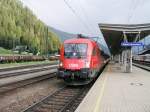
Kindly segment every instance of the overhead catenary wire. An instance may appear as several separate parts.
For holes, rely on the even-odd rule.
[[[140,0],[132,0],[131,3],[131,5],[129,9],[130,9],[129,14],[128,12],[128,17],[127,21],[129,24],[132,18],[133,18],[134,14],[135,11],[138,6],[138,5],[140,2]]]
[[[83,14],[90,26],[91,30],[93,33],[94,34],[95,34],[95,30],[94,32],[95,26],[94,28],[93,24],[90,23],[90,20],[87,13],[85,9],[81,3],[81,1],[80,0],[78,1],[79,3],[78,4],[80,5],[80,9],[81,9]]]
[[[94,36],[95,34],[94,28],[95,29],[94,25],[90,23],[90,20],[87,14],[85,9],[84,8],[81,4],[81,2],[79,2],[81,10],[82,10],[83,14],[87,19],[88,22],[92,29]],[[97,38],[96,42],[97,41],[98,43],[98,39],[103,39],[101,38]]]
[[[128,23],[130,23],[131,20],[134,17],[134,13],[139,4],[143,4],[144,3],[144,0],[133,0],[131,1],[131,7],[130,7],[130,10],[128,14],[128,20],[127,20]],[[139,54],[139,46],[138,46],[138,54]],[[144,38],[144,40],[146,39]],[[135,48],[134,46],[133,48]],[[145,44],[145,41],[144,44]],[[141,36],[139,35],[139,36]],[[131,13],[130,12],[131,12]],[[140,37],[139,37],[140,38]],[[139,39],[140,40],[140,39]],[[144,46],[143,46],[144,47]]]
[[[90,28],[88,26],[78,14],[72,7],[66,0],[64,0],[64,2],[67,6],[78,19],[83,25],[85,27],[88,32],[92,32]]]
[[[102,40],[103,41],[105,42],[104,38],[99,38],[99,36],[96,36],[96,33],[94,29],[96,29],[96,28],[92,23],[91,25],[90,20],[88,14],[87,14],[85,9],[81,3],[81,1],[78,1],[78,4],[83,15],[86,19],[86,21],[89,23],[87,24],[91,26],[89,27],[86,25],[83,26],[88,27],[88,29],[91,33],[94,38],[94,36],[98,37],[96,41],[98,41]],[[79,20],[82,20],[79,22],[83,22],[82,25],[83,23],[86,24],[82,19],[77,13],[76,10],[75,10],[71,7],[67,1],[67,4],[65,4],[70,6],[67,6],[71,8],[73,13],[74,13]],[[66,0],[65,1],[66,3]],[[68,1],[69,1],[70,0],[68,0]],[[79,17],[80,18],[78,18],[78,17]],[[97,27],[98,27],[98,26],[97,25]],[[99,40],[99,39],[100,39],[100,40]]]

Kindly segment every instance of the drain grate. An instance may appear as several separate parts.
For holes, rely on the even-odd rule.
[[[142,86],[144,84],[140,83],[130,83],[130,85],[137,86]]]

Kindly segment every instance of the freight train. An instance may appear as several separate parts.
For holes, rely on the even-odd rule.
[[[58,60],[59,56],[57,55],[53,55],[48,57],[48,58],[44,56],[29,55],[13,55],[15,56],[9,55],[11,56],[0,56],[0,64],[7,63],[19,62],[23,62],[38,61],[43,61],[49,59],[47,60],[53,61]]]
[[[0,56],[0,63],[6,63],[17,62],[21,62],[34,61],[42,61],[46,59],[42,56],[37,56],[23,55],[16,55],[14,56]]]
[[[105,55],[104,57],[104,52],[101,51],[99,46],[98,46],[97,42],[91,39],[79,36],[79,37],[72,39],[66,40],[62,46],[60,50],[60,55],[59,59],[60,61],[58,70],[57,74],[58,78],[60,78],[64,80],[68,85],[84,85],[89,83],[94,79],[96,78],[99,72],[104,66],[107,63],[108,59],[106,61]]]

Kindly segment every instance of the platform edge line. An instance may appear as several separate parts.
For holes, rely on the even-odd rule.
[[[102,97],[103,97],[105,86],[106,86],[107,76],[106,75],[108,74],[105,74],[105,77],[102,85],[102,89],[100,91],[100,95],[97,101],[95,108],[93,112],[100,112],[98,111],[101,101]]]

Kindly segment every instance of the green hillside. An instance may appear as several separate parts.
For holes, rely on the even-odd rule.
[[[12,49],[17,47],[15,46],[26,46],[28,52],[33,52],[31,53],[36,54],[38,53],[43,54],[47,52],[53,52],[57,51],[57,50],[60,45],[60,41],[58,37],[53,33],[49,31],[48,33],[47,30],[47,26],[34,15],[27,7],[23,6],[21,2],[18,0],[0,0],[0,47],[2,47],[6,49]]]
[[[11,50],[7,50],[3,48],[0,47],[0,54],[12,54],[12,51]]]

